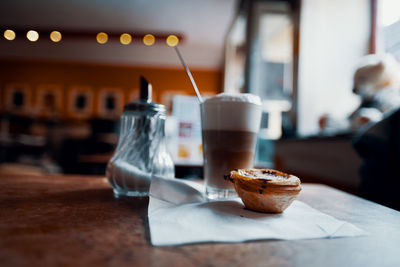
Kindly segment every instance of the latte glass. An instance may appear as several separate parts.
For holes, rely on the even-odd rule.
[[[252,168],[253,164],[258,133],[260,125],[262,111],[261,102],[258,96],[250,94],[230,94],[222,93],[201,103],[202,134],[203,148],[205,188],[205,194],[208,199],[225,199],[235,197],[236,193],[234,189],[233,184],[226,179],[232,169],[248,168]]]

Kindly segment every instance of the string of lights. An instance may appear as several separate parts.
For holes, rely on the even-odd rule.
[[[67,31],[45,30],[38,31],[36,30],[24,30],[2,29],[4,40],[12,41],[18,38],[22,38],[32,42],[36,42],[43,39],[49,40],[55,43],[58,43],[66,39],[90,39],[95,41],[99,44],[103,45],[111,41],[119,41],[123,45],[131,45],[136,39],[136,43],[141,43],[147,46],[151,46],[156,43],[164,43],[172,47],[177,45],[183,40],[183,36],[180,34],[160,34],[138,33],[134,34],[125,32],[121,33],[92,32]]]

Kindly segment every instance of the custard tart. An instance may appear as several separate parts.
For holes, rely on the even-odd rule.
[[[275,213],[282,213],[293,201],[297,197],[301,190],[301,183],[298,177],[275,170],[271,169],[240,169],[231,171],[228,180],[234,183],[235,190],[247,208],[258,212]]]

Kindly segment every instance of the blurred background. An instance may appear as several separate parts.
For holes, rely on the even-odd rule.
[[[339,126],[362,102],[360,96],[353,93],[353,76],[361,58],[369,54],[387,53],[400,57],[400,4],[394,0],[284,0],[280,1],[264,0],[175,0],[56,1],[1,0],[0,33],[0,172],[104,174],[106,164],[118,142],[119,120],[125,103],[139,98],[139,78],[141,74],[153,85],[154,101],[167,106],[168,114],[166,129],[169,150],[175,162],[177,176],[181,178],[202,177],[201,136],[197,101],[189,80],[174,50],[165,43],[171,34],[179,39],[179,47],[189,66],[202,94],[207,97],[222,92],[250,92],[262,97],[264,110],[256,157],[257,167],[272,167],[296,174],[307,181],[329,184],[353,193],[358,193],[362,160],[353,147],[353,141],[357,131]],[[335,124],[326,126],[320,123],[326,114],[337,119]]]

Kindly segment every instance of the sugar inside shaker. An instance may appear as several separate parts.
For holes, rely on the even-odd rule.
[[[107,165],[106,174],[116,196],[147,196],[149,192],[149,188],[152,175],[156,175],[170,178],[174,178],[174,165],[171,157],[167,150],[165,139],[165,128],[166,110],[164,105],[159,104],[152,102],[152,87],[143,76],[140,80],[140,99],[126,104],[120,120],[121,125],[120,130],[120,135],[118,143],[114,153]]]

